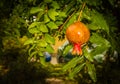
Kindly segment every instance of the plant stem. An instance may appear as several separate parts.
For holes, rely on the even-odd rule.
[[[76,11],[76,9],[65,21],[61,26],[59,29],[59,31],[61,31],[66,23],[67,23]]]
[[[78,17],[78,21],[79,21],[82,14],[82,12],[86,4],[85,1],[82,5],[82,7]]]

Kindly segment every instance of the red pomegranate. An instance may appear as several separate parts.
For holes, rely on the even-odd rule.
[[[72,43],[74,47],[73,46],[72,54],[82,55],[82,52],[81,45],[85,43],[89,40],[90,34],[89,30],[88,29],[85,25],[86,24],[81,23],[83,22],[78,21],[74,23],[69,26],[66,30],[66,36],[70,43]]]

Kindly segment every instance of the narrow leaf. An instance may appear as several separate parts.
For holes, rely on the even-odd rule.
[[[75,57],[65,65],[63,67],[63,71],[66,71],[76,66],[78,62],[81,62],[79,61],[83,60],[83,56],[81,57]]]
[[[96,76],[96,72],[94,64],[89,63],[91,62],[86,62],[86,65],[88,69],[88,73],[93,81],[96,82],[97,80]]]
[[[86,48],[84,51],[84,53],[85,57],[91,62],[95,61],[94,60],[93,57],[87,50]]]
[[[69,52],[72,47],[72,45],[67,45],[63,51],[63,55],[66,56]]]
[[[31,14],[34,14],[38,12],[42,11],[44,10],[39,7],[32,7],[30,11]]]
[[[74,68],[70,74],[69,75],[70,78],[72,78],[80,72],[83,68],[85,64],[84,62],[83,64],[81,64]]]

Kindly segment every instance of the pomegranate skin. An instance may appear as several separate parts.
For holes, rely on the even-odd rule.
[[[90,34],[90,33],[87,27],[81,22],[78,21],[74,23],[69,26],[66,31],[66,36],[68,40],[72,43],[76,43],[81,44],[81,45],[85,43],[89,40]]]
[[[72,43],[74,47],[73,49],[73,53],[76,54],[80,55],[79,54],[81,55],[82,54],[81,45],[85,43],[89,40],[90,35],[90,31],[89,30],[85,25],[86,24],[81,23],[83,22],[78,21],[74,23],[69,26],[66,30],[66,36],[70,43]],[[74,46],[77,45],[78,45],[78,47]],[[79,53],[78,51],[79,49]]]

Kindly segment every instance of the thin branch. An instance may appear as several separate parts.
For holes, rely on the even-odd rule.
[[[79,21],[82,14],[82,12],[86,4],[85,1],[82,6],[81,10],[78,17],[78,21]]]
[[[58,31],[61,31],[66,23],[67,23],[76,11],[76,9],[65,21],[60,27]]]

